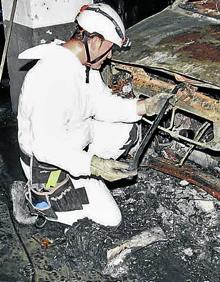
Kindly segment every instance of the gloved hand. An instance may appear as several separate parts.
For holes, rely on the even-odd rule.
[[[117,161],[110,159],[105,159],[98,157],[95,154],[92,158],[91,163],[91,175],[97,176],[101,176],[104,179],[110,181],[114,181],[118,180],[135,176],[137,174],[137,170],[129,171],[129,164],[123,162]]]
[[[159,113],[161,110],[161,109],[168,98],[172,96],[171,95],[170,93],[160,93],[152,97],[148,98],[144,100],[145,112],[146,115],[148,116],[152,116]]]

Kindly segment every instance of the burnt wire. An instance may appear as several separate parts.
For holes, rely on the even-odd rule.
[[[20,243],[24,251],[29,263],[30,267],[30,268],[32,271],[30,274],[30,282],[34,282],[36,281],[35,274],[36,273],[35,271],[34,264],[25,244],[19,232],[15,222],[12,210],[13,210],[10,197],[9,196],[7,192],[6,187],[5,188],[3,184],[3,194],[5,195],[7,207],[8,209],[11,222],[16,235],[17,236]]]

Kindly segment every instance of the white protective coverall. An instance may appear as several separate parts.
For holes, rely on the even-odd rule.
[[[20,148],[29,155],[34,155],[39,161],[52,164],[70,173],[74,188],[85,187],[89,201],[89,204],[83,206],[83,210],[78,210],[63,212],[57,212],[58,217],[57,221],[71,225],[79,219],[87,217],[102,225],[115,226],[121,222],[121,213],[110,192],[103,181],[90,177],[90,167],[91,159],[94,154],[103,158],[118,158],[123,152],[122,148],[129,138],[129,132],[134,122],[142,118],[136,114],[136,99],[128,100],[111,94],[111,90],[104,84],[99,71],[90,69],[90,83],[85,83],[85,67],[71,51],[54,43],[41,45],[28,49],[19,55],[19,59],[40,59],[37,63],[27,74],[24,81],[19,101],[18,116],[18,137]],[[30,177],[30,168],[21,161],[23,169],[27,177]],[[89,145],[88,151],[83,150]],[[83,179],[79,176],[89,176]]]

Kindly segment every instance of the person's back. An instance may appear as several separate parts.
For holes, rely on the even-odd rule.
[[[59,115],[63,116],[63,120],[59,121],[66,123],[72,114],[73,109],[75,112],[75,119],[78,120],[80,111],[79,104],[76,103],[80,99],[81,91],[82,78],[85,72],[83,67],[75,55],[65,48],[54,43],[32,48],[19,55],[21,59],[27,58],[40,59],[32,69],[28,72],[24,81],[19,101],[18,121],[19,131],[19,144],[22,150],[29,154],[31,154],[35,149],[35,155],[38,155],[38,148],[32,149],[33,142],[34,137],[36,142],[41,143],[40,153],[42,149],[42,145],[46,142],[45,135],[50,140],[50,135],[48,131],[44,133],[44,126],[47,131],[48,129],[46,123],[49,118],[53,119],[52,127]],[[39,124],[41,128],[37,128]],[[41,138],[41,140],[37,141],[36,140]],[[61,129],[63,126],[61,123]]]

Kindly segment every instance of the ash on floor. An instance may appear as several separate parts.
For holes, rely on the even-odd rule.
[[[2,138],[0,142],[0,173],[1,177],[0,210],[0,282],[14,281],[18,282],[35,281],[43,282],[52,281],[59,282],[63,281],[104,282],[124,281],[129,282],[167,282],[220,282],[220,235],[219,218],[220,202],[204,192],[195,188],[188,183],[150,169],[140,171],[137,180],[124,186],[120,185],[111,190],[123,213],[123,223],[117,228],[107,228],[99,225],[87,219],[81,220],[68,229],[63,225],[48,222],[43,229],[37,229],[33,226],[22,226],[13,221],[11,210],[11,203],[8,197],[10,183],[21,173],[16,171],[19,166],[18,157],[16,153],[16,130],[11,127],[9,129],[1,128]],[[48,248],[38,243],[47,238],[50,243]]]

